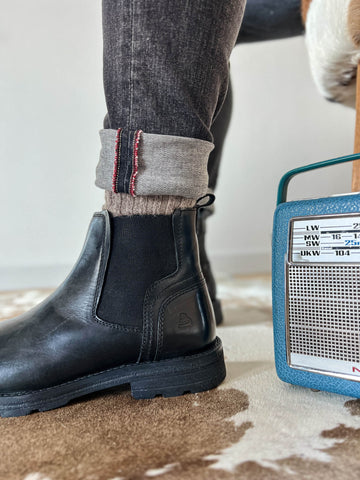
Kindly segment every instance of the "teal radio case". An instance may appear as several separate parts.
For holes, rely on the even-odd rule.
[[[289,171],[279,182],[278,203],[274,216],[272,247],[272,284],[274,340],[276,369],[279,378],[288,383],[352,396],[360,398],[360,193],[297,201],[286,201],[288,184],[292,177],[311,170],[360,159],[360,153],[325,161]]]

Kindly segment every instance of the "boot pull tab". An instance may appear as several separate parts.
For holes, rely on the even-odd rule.
[[[199,209],[202,208],[209,206],[213,204],[215,200],[215,195],[211,193],[207,193],[207,194],[197,199],[195,206],[195,208]]]

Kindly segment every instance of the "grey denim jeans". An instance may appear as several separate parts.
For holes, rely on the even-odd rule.
[[[229,57],[235,43],[285,37],[301,33],[300,0],[248,0],[244,28],[239,32],[246,0],[187,0],[181,3],[170,0],[103,0],[104,72],[104,88],[108,112],[100,135],[102,146],[95,184],[104,189],[136,195],[175,195],[190,198],[197,198],[205,194],[209,186],[208,167],[211,187],[215,187],[222,145],[231,114],[231,94],[227,95],[229,80]],[[217,148],[210,154],[214,147],[214,135]],[[226,97],[225,109],[221,110]]]
[[[245,5],[245,0],[188,0],[184,1],[164,0],[103,0],[104,72],[104,87],[108,113],[101,133],[102,147],[97,173],[96,184],[104,189],[136,195],[175,195],[190,198],[197,198],[206,193],[208,186],[207,165],[209,154],[214,146],[210,127],[226,96],[229,79],[229,57],[237,39]]]

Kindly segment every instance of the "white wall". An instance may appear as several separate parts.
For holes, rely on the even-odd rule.
[[[101,208],[103,192],[94,187],[94,173],[99,151],[98,131],[101,127],[105,108],[102,89],[101,16],[99,0],[33,0],[29,2],[13,0],[3,5],[0,21],[0,203],[2,207],[0,246],[0,289],[37,285],[56,285],[78,255],[92,212]],[[352,152],[354,112],[321,99],[312,84],[302,38],[237,47],[231,59],[235,101],[232,122],[225,148],[216,205],[217,214],[210,220],[208,245],[218,270],[246,272],[269,270],[270,234],[278,180],[285,171],[296,166]],[[294,184],[298,197],[305,193],[323,194],[349,190],[350,168],[341,167],[341,174],[337,168],[327,177],[312,174],[310,179]]]
[[[234,51],[231,64],[235,100],[232,121],[225,148],[217,199],[217,214],[210,222],[209,250],[212,254],[217,269],[238,272],[270,271],[270,250],[272,218],[276,200],[277,186],[281,177],[287,170],[310,163],[352,153],[355,115],[354,110],[328,102],[319,96],[312,82],[303,37],[292,39],[238,46]],[[290,198],[311,197],[350,191],[351,179],[351,164],[302,175],[295,179],[289,189]]]

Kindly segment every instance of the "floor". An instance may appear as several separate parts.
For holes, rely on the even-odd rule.
[[[276,479],[359,479],[360,473],[360,401],[339,395],[315,391],[282,383],[276,376],[273,354],[270,277],[266,276],[245,277],[225,276],[219,279],[218,288],[226,320],[217,332],[223,341],[227,366],[227,378],[220,388],[205,393],[174,398],[134,401],[126,388],[115,389],[78,400],[60,409],[18,418],[0,419],[0,480],[68,480],[205,479],[271,480]],[[10,318],[27,310],[47,296],[47,290],[28,290],[15,292],[0,292],[0,319]]]

